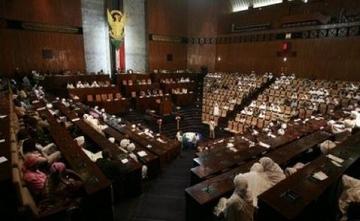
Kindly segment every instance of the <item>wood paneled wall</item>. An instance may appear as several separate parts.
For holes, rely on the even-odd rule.
[[[295,73],[300,77],[327,79],[336,80],[334,79],[347,80],[360,80],[360,37],[354,37],[352,38],[318,39],[298,40],[291,41],[293,51],[297,53],[296,57],[288,57],[287,62],[283,62],[282,57],[277,57],[277,52],[281,50],[282,41],[278,41],[249,43],[229,44],[223,44],[217,45],[217,57],[221,57],[221,61],[216,60],[216,71],[238,71],[246,73],[253,70],[259,73],[271,72],[278,73],[284,71],[288,73]]]
[[[187,31],[187,2],[183,0],[152,0],[147,2],[147,30],[148,34],[156,34],[174,36],[185,36]],[[149,41],[148,46],[148,53],[149,71],[153,71],[155,69],[167,69],[174,70],[184,68],[186,68],[187,51],[186,44],[165,42]],[[167,61],[167,55],[172,54],[173,60],[171,61]]]
[[[193,37],[213,37],[217,35],[218,10],[219,2],[218,0],[198,0],[196,1],[188,0],[188,36]],[[206,44],[202,45],[198,44],[188,44],[187,52],[188,50],[187,59],[187,67],[196,71],[200,70],[202,66],[206,66],[209,71],[215,71],[216,44]]]
[[[83,34],[71,34],[56,32],[47,32],[33,31],[17,29],[8,29],[5,27],[0,27],[0,40],[1,44],[0,57],[0,72],[3,74],[11,75],[18,66],[22,71],[27,72],[34,70],[57,72],[64,70],[83,71],[85,70],[83,38]],[[2,10],[0,10],[0,17],[11,20],[15,20],[23,22],[42,23],[58,26],[57,25],[76,27],[82,27],[81,12],[81,0],[13,0],[9,1],[5,0],[0,0],[0,6],[2,6]],[[50,59],[43,58],[43,49],[51,50],[54,56]]]
[[[218,0],[152,0],[147,2],[148,33],[175,36],[208,37],[217,35],[217,28]],[[208,66],[209,70],[214,70],[215,66],[214,58],[215,56],[215,45],[207,45],[175,43],[167,43],[150,41],[148,49],[149,51],[149,68],[151,72],[154,69],[180,69],[189,68],[199,70],[201,66]],[[173,61],[166,61],[166,54],[173,54]]]
[[[0,63],[0,68],[3,73],[11,73],[17,66],[23,71],[28,73],[32,70],[59,72],[64,70],[83,71],[85,66],[84,61],[83,39],[82,35],[77,35],[57,33],[24,31],[8,30],[0,29],[1,41],[6,42],[2,47],[0,51],[1,62]],[[54,53],[52,59],[43,59],[43,49],[51,49]]]
[[[312,13],[319,12],[325,15],[333,17],[337,17],[342,9],[344,9],[345,14],[352,15],[360,12],[359,1],[357,0],[313,0],[306,3],[306,4],[300,1],[286,2],[280,4],[264,7],[260,9],[250,9],[250,10],[233,13],[231,11],[231,4],[227,3],[230,1],[220,1],[219,9],[218,34],[220,35],[229,33],[231,29],[231,24],[242,25],[250,25],[255,24],[270,23],[274,26],[277,26],[280,19],[286,16],[291,15],[307,14]]]
[[[186,67],[187,63],[187,49],[186,44],[174,43],[160,42],[156,42],[150,41],[149,44],[149,70],[152,71],[156,69],[177,70],[178,69]],[[167,61],[167,57],[168,53],[172,55],[172,61]]]
[[[78,26],[82,26],[81,13],[81,0],[0,0],[0,4],[3,8],[2,17],[9,19],[33,22],[62,25]]]

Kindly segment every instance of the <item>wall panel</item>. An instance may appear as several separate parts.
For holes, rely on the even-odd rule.
[[[0,50],[1,59],[0,62],[0,70],[4,73],[11,73],[18,67],[25,72],[29,72],[33,69],[43,71],[58,72],[63,70],[84,71],[84,58],[83,39],[82,35],[63,34],[59,33],[36,32],[1,29],[0,30],[1,41],[6,43],[2,44],[2,50]],[[54,57],[50,59],[43,59],[43,49],[47,49],[52,51]]]
[[[282,57],[277,57],[277,52],[280,51],[282,42],[280,41],[228,44],[221,44],[217,45],[217,57],[221,57],[221,61],[216,61],[216,71],[238,71],[247,73],[252,70],[261,73],[270,71],[274,73],[279,73],[282,71],[289,73],[296,73],[298,76],[311,78],[353,80],[360,80],[360,62],[360,37],[354,37],[352,38],[318,39],[298,40],[291,41],[292,51],[296,52],[296,57],[288,57],[287,62],[283,62]]]

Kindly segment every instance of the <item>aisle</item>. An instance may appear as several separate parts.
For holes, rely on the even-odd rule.
[[[134,199],[129,199],[115,207],[115,220],[148,221],[185,221],[185,198],[184,191],[190,182],[190,169],[193,165],[192,160],[194,156],[194,150],[187,149],[183,152],[182,157],[179,157],[165,167],[159,176],[153,180],[150,181],[145,187],[142,195]]]

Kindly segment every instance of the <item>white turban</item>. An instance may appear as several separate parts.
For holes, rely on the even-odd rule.
[[[78,137],[77,137],[74,139],[77,143],[79,146],[83,146],[85,142],[85,140],[84,136],[80,136]]]
[[[285,130],[281,128],[276,132],[280,135],[284,135],[285,134]]]
[[[346,175],[343,175],[342,179],[343,187],[343,191],[339,199],[339,207],[340,211],[344,214],[346,214],[349,204],[353,202],[358,203],[360,202],[360,180]]]
[[[135,144],[134,143],[130,143],[127,147],[127,149],[129,152],[133,152],[135,149]]]
[[[108,139],[111,143],[115,143],[115,138],[113,137],[109,137]]]
[[[254,163],[250,169],[250,171],[255,172],[264,172],[264,170],[263,166],[259,163]]]
[[[124,148],[126,148],[130,143],[129,139],[122,139],[120,142],[120,146]]]
[[[319,145],[320,147],[320,149],[323,154],[327,154],[329,151],[330,150],[336,147],[336,144],[330,140],[326,140]]]
[[[267,157],[264,157],[259,160],[259,161],[263,168],[265,173],[272,184],[273,185],[274,185],[282,180],[286,178],[286,177],[283,171],[278,164],[274,162],[271,158]]]

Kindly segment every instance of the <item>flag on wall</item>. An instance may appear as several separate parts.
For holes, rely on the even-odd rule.
[[[126,15],[119,10],[111,10],[107,9],[107,17],[110,30],[109,29],[110,40],[115,50],[115,57],[116,69],[121,70],[125,70],[125,48],[124,46],[125,26],[127,18]]]

